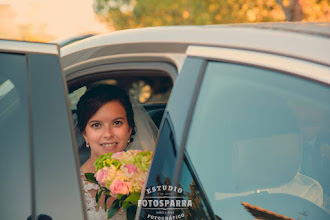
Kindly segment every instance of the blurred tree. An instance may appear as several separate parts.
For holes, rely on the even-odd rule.
[[[46,24],[41,25],[27,24],[22,24],[21,26],[20,24],[18,29],[20,33],[20,38],[19,36],[18,40],[28,41],[39,42],[48,42],[55,39],[54,38],[54,37],[46,33],[45,28],[46,28]]]
[[[304,16],[303,14],[302,7],[299,0],[276,0],[276,1],[282,8],[286,17],[286,20],[289,21],[300,21],[302,20]]]
[[[18,25],[15,21],[17,14],[11,5],[6,4],[0,5],[0,38],[4,39],[21,40],[27,41],[44,42],[48,42],[54,39],[54,37],[48,34],[47,34],[46,30],[47,24],[42,24],[38,25],[31,23],[29,23]]]
[[[301,4],[304,16],[303,21],[330,21],[330,1],[328,0],[299,0],[300,4]]]
[[[2,6],[0,3],[0,38],[5,39],[15,39],[15,38],[18,34],[18,30],[15,26],[14,20],[16,16],[16,14],[15,12],[10,5],[3,4]]]
[[[199,220],[203,220],[210,219],[210,217],[205,209],[205,205],[203,203],[201,194],[194,180],[191,182],[193,183],[189,184],[190,192],[186,192],[187,199],[192,201],[192,207],[188,209],[184,209],[183,211],[185,218],[186,219],[190,219],[194,220],[198,219]]]
[[[330,21],[330,4],[329,0],[276,0],[276,2],[280,5],[283,10],[285,14],[287,22],[288,21]]]
[[[126,29],[130,28],[154,26],[173,25],[197,25],[212,24],[231,23],[254,22],[285,21],[296,21],[305,20],[307,21],[330,20],[330,5],[329,0],[164,0],[160,1],[156,0],[95,0],[94,8],[95,12],[103,18],[110,25],[117,29]]]

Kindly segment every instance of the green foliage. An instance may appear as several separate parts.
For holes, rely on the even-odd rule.
[[[330,0],[160,0],[95,0],[94,11],[102,17],[117,30],[132,28],[156,26],[179,25],[201,25],[231,23],[256,22],[268,22],[301,20],[306,21],[330,21]]]
[[[113,153],[109,153],[102,155],[97,158],[94,164],[95,168],[96,168],[96,172],[104,167],[111,167],[109,166],[113,165],[117,168],[121,166],[122,164],[119,160],[115,159],[111,159]]]
[[[134,220],[135,218],[136,213],[137,209],[137,207],[136,206],[132,206],[128,208],[127,211],[127,219],[130,220]]]
[[[151,163],[153,154],[149,151],[140,151],[136,156],[133,163],[134,163],[134,165],[138,167],[144,171],[147,171]]]
[[[108,166],[109,167],[111,163],[111,157],[113,153],[106,153],[108,154],[104,154],[98,157],[94,163],[94,165],[96,169],[96,171],[100,170],[101,169],[105,166]]]
[[[94,173],[86,173],[84,174],[86,179],[86,180],[93,183],[98,184],[98,183],[95,177],[94,178]]]
[[[270,21],[280,21],[286,18],[280,6],[273,0],[164,0],[160,1],[156,0],[95,0],[95,12],[105,19],[107,22],[111,22],[115,29],[124,29],[140,27],[172,25],[202,25],[228,23],[253,22]]]
[[[130,194],[125,201],[132,204],[136,206],[138,205],[138,201],[140,197],[141,193],[140,192],[137,192]]]
[[[113,202],[111,207],[108,211],[108,218],[109,218],[113,217],[119,210],[121,206],[122,207],[124,212],[125,210],[126,212],[127,219],[134,219],[136,213],[138,201],[140,197],[141,193],[140,192],[136,192],[129,195],[129,196],[121,194],[118,194],[116,195],[117,199]],[[107,195],[106,196],[104,203],[104,207],[106,207],[106,200],[111,196]]]
[[[110,209],[108,211],[108,216],[106,217],[111,218],[119,211],[120,208],[119,203],[119,201],[117,200],[115,200],[112,205]]]

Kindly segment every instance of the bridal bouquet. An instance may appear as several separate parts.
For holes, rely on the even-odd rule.
[[[108,218],[113,217],[121,207],[125,212],[126,210],[127,219],[134,219],[142,188],[146,180],[148,169],[151,163],[153,153],[149,151],[133,150],[129,150],[125,152],[109,153],[102,155],[95,161],[94,165],[96,169],[96,173],[85,173],[86,180],[95,183],[99,185],[99,189],[96,195],[96,201],[99,205],[101,195],[105,194],[104,205],[105,211],[107,211],[106,203],[108,198],[112,196],[117,198],[113,203],[111,207],[108,211]]]

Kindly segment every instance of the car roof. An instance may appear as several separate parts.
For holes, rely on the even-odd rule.
[[[86,38],[94,36],[96,34],[87,34],[85,35],[81,35],[68,38],[56,40],[51,42],[51,43],[55,43],[59,45],[61,46],[59,47],[62,47],[78,41],[83,39],[87,39]]]
[[[198,26],[176,26],[156,27],[132,29],[113,32],[92,37],[62,48],[61,53],[62,59],[71,54],[75,54],[70,60],[65,62],[64,67],[70,65],[70,62],[76,62],[91,58],[94,56],[106,56],[109,51],[105,49],[106,46],[117,45],[140,44],[162,44],[166,43],[181,44],[187,46],[181,48],[183,54],[189,45],[196,45],[217,46],[229,48],[245,49],[283,55],[308,60],[327,65],[330,65],[330,22],[316,23],[296,23],[285,22],[283,23],[269,23],[247,24],[214,25]],[[82,53],[88,49],[88,55]],[[162,49],[166,52],[166,46]]]
[[[282,23],[274,22],[270,22],[266,23],[255,23],[235,24],[231,24],[228,26],[239,27],[244,27],[248,28],[249,27],[253,28],[266,29],[278,30],[290,32],[296,32],[294,33],[313,35],[329,38],[330,36],[330,22],[280,22]]]

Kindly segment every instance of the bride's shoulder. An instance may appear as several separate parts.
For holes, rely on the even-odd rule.
[[[86,178],[84,174],[87,173],[94,173],[94,171],[93,167],[91,168],[87,162],[83,164],[80,168],[80,175],[82,180],[85,186],[86,185],[91,185],[95,186],[93,185],[97,186],[97,184],[91,183],[87,181],[86,182]],[[95,188],[97,187],[93,187],[91,188]]]
[[[83,173],[95,173],[95,169],[93,164],[91,161],[90,163],[88,159],[80,168],[80,171]]]

